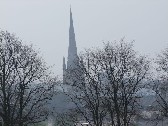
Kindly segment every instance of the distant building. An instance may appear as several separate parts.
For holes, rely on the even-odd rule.
[[[70,7],[70,20],[69,35],[69,41],[68,54],[67,63],[66,65],[66,60],[64,56],[63,59],[63,83],[66,84],[70,84],[74,83],[73,84],[77,82],[79,79],[78,80],[77,76],[81,76],[81,72],[79,72],[79,59],[77,53],[76,41],[75,37],[75,33],[73,23],[73,21],[71,9]],[[76,75],[72,74],[72,72],[77,74]]]

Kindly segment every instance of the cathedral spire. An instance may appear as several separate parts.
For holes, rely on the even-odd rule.
[[[74,30],[73,21],[71,7],[70,8],[70,20],[69,35],[69,40],[68,55],[67,68],[70,68],[71,65],[71,67],[75,66],[74,62],[77,57],[77,49],[76,45],[75,34]]]
[[[70,20],[69,35],[69,42],[68,53],[67,64],[65,63],[65,59],[63,56],[63,83],[66,84],[73,84],[80,83],[78,82],[82,80],[81,79],[77,80],[77,78],[72,74],[77,73],[78,73],[79,76],[83,77],[82,72],[78,71],[80,70],[79,67],[79,59],[77,55],[77,49],[76,45],[75,34],[74,30],[73,21],[71,7],[70,8]]]
[[[71,7],[70,9],[70,21],[69,34],[69,46],[73,46],[76,47],[75,33],[74,30],[73,21]]]

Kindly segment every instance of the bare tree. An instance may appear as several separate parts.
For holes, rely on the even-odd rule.
[[[132,43],[125,43],[122,38],[120,44],[110,43],[106,44],[100,57],[101,61],[101,66],[104,71],[104,75],[106,79],[105,84],[106,101],[106,105],[111,118],[111,125],[114,126],[129,126],[130,124],[131,119],[136,115],[136,110],[138,105],[138,101],[139,95],[138,97],[137,92],[143,87],[143,83],[146,78],[149,71],[149,61],[143,56],[138,56],[136,52],[133,50],[133,46]]]
[[[138,98],[136,93],[142,88],[142,83],[145,79],[148,73],[149,69],[149,62],[146,58],[142,56],[138,56],[132,48],[132,44],[123,43],[123,39],[120,44],[112,43],[108,43],[104,45],[103,49],[88,50],[84,53],[83,53],[79,59],[80,63],[78,68],[69,71],[71,79],[76,78],[78,79],[74,79],[79,81],[72,85],[72,89],[70,91],[72,100],[76,105],[79,111],[88,122],[92,125],[92,123],[97,126],[102,126],[103,123],[105,123],[105,119],[110,118],[112,126],[126,126],[130,125],[130,121],[135,114],[137,100]],[[74,77],[71,76],[74,75]]]
[[[162,51],[160,55],[159,54],[156,60],[157,65],[158,65],[157,69],[158,77],[159,75],[157,82],[156,84],[155,82],[154,89],[156,93],[156,99],[159,106],[158,108],[160,111],[162,116],[167,118],[168,116],[168,100],[167,96],[168,92],[167,89],[168,91],[168,48],[166,48],[166,49]]]
[[[48,70],[44,61],[32,47],[32,46],[23,45],[21,40],[12,35],[8,32],[0,31],[0,45],[1,43],[0,50],[0,115],[2,118],[5,126],[24,126],[28,124],[40,122],[46,119],[48,114],[46,107],[48,100],[50,100],[52,96],[53,86],[54,79],[50,78]]]
[[[89,122],[90,125],[101,126],[102,126],[104,118],[106,115],[106,108],[105,108],[103,103],[104,97],[102,93],[103,83],[102,85],[101,72],[102,72],[100,66],[97,56],[95,52],[91,50],[87,50],[86,53],[82,54],[78,61],[80,61],[79,66],[73,69],[69,70],[66,71],[66,76],[68,79],[68,81],[71,80],[69,84],[68,82],[68,86],[70,84],[70,86],[69,90],[65,93],[70,97],[72,101],[76,106],[77,113],[78,113],[81,115],[77,118],[81,121],[85,121]]]

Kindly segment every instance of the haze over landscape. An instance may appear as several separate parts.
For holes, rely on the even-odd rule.
[[[0,126],[99,126],[164,126],[168,125],[168,7],[168,0],[0,0],[0,99]]]
[[[124,37],[129,42],[135,39],[134,45],[136,50],[143,54],[153,56],[158,53],[166,46],[168,46],[168,8],[167,10],[168,0],[104,0],[48,0],[50,1],[42,0],[12,0],[14,1],[6,0],[0,0],[0,16],[1,14],[0,23],[0,28],[3,30],[7,30],[11,33],[13,33],[25,42],[29,44],[33,44],[35,47],[33,48],[40,48],[40,51],[46,61],[50,65],[55,64],[53,68],[53,72],[57,74],[62,75],[62,57],[65,56],[67,57],[68,51],[68,40],[69,18],[69,10],[71,5],[73,15],[74,23],[78,52],[82,51],[86,48],[89,48],[95,46],[101,46],[103,42],[118,40]]]

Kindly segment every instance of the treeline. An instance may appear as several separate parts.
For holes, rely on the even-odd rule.
[[[102,48],[94,48],[86,50],[78,57],[79,62],[78,67],[71,69],[67,70],[66,73],[67,82],[68,83],[64,84],[70,86],[69,90],[66,94],[77,107],[71,111],[74,111],[68,114],[76,112],[77,117],[72,121],[79,122],[80,120],[84,120],[92,126],[101,126],[108,123],[108,125],[113,126],[131,126],[135,124],[136,117],[139,113],[142,106],[140,106],[140,100],[142,97],[139,92],[143,93],[141,89],[147,88],[154,91],[156,95],[157,110],[160,114],[158,116],[167,117],[168,111],[167,91],[168,59],[168,49],[163,50],[160,54],[156,56],[156,59],[152,60],[146,56],[139,55],[133,48],[133,43],[125,42],[123,38],[120,42],[105,43]],[[61,120],[65,123],[67,121]]]
[[[158,110],[161,114],[162,117],[168,117],[167,85],[168,67],[168,48],[164,49],[159,55],[157,55],[155,60],[152,60],[145,56],[139,55],[133,48],[133,43],[124,42],[123,38],[120,42],[112,43],[109,42],[104,44],[103,48],[94,48],[85,50],[77,57],[78,61],[75,68],[66,70],[66,75],[67,83],[61,83],[63,93],[69,97],[70,101],[76,107],[73,107],[65,113],[56,113],[55,117],[56,121],[55,125],[62,126],[70,126],[82,120],[84,120],[92,126],[104,126],[102,125],[109,121],[111,126],[131,126],[134,118],[137,114],[139,110],[139,100],[141,97],[138,93],[143,88],[147,87],[155,91],[156,97],[156,101],[158,104]],[[36,50],[32,46],[24,45],[22,41],[14,35],[6,31],[0,31],[0,121],[3,126],[26,126],[45,121],[49,115],[55,115],[54,111],[51,112],[52,108],[48,108],[50,101],[55,93],[55,85],[59,80],[51,76],[50,70],[43,59]],[[151,82],[149,84],[145,82]]]

